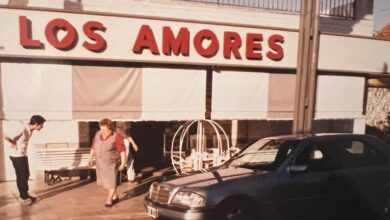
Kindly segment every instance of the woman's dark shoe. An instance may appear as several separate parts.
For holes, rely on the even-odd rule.
[[[113,204],[107,204],[107,202],[104,206],[108,208],[111,208]]]
[[[112,205],[113,205],[119,202],[119,198],[114,199],[112,201]]]
[[[31,198],[32,203],[36,202],[37,198],[29,195],[30,200]]]

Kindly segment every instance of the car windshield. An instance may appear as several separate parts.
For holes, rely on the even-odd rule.
[[[260,140],[251,145],[238,155],[230,161],[229,166],[238,167],[244,167],[248,168],[259,169],[274,170],[278,168],[281,164],[288,156],[301,142],[301,140],[294,140],[272,139],[260,139]]]

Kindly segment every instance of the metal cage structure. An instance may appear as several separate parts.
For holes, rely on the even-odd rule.
[[[231,153],[229,137],[221,126],[213,120],[202,119],[204,120],[195,120],[186,122],[178,128],[173,137],[171,145],[171,159],[173,168],[177,174],[186,173],[193,171],[205,171],[208,167],[217,166],[230,159]],[[192,126],[196,126],[196,135],[192,135],[190,141],[194,144],[190,145],[190,149],[184,150],[183,145],[189,141],[189,131]],[[212,134],[205,134],[205,126],[209,126],[212,130]],[[213,146],[207,146],[208,140],[211,135],[213,144]],[[179,149],[175,151],[174,149]]]

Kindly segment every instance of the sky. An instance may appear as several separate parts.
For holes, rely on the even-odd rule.
[[[376,32],[380,30],[384,26],[389,23],[390,23],[390,0],[375,0],[374,3],[374,32]]]

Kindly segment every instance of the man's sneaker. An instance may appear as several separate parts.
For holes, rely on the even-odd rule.
[[[25,206],[29,206],[33,203],[31,199],[29,198],[25,199],[23,200],[22,198],[21,203],[21,204]]]

